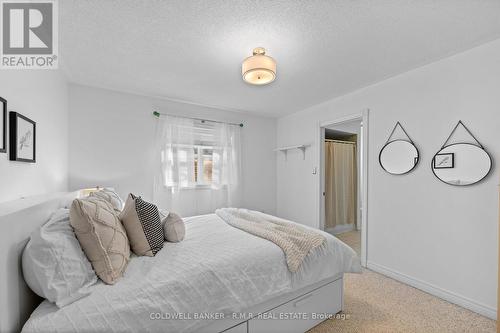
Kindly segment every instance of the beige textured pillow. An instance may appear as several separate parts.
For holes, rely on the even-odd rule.
[[[120,215],[120,218],[127,233],[132,251],[139,256],[153,256],[163,248],[164,239],[163,230],[161,224],[160,215],[157,207],[153,204],[145,201],[140,197],[129,194],[125,203],[125,207]]]
[[[185,236],[185,225],[181,217],[176,214],[171,212],[162,222],[164,225],[164,235],[166,240],[170,242],[179,242],[183,240]]]
[[[110,203],[95,197],[90,197],[82,199],[75,199],[72,204],[70,211],[70,223],[73,227],[78,240],[84,252],[91,263],[94,270],[101,280],[108,284],[114,284],[123,274],[130,258],[130,247],[126,233],[113,207]]]

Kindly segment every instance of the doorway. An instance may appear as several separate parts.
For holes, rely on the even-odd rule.
[[[321,123],[319,127],[320,155],[320,201],[320,225],[321,229],[335,236],[354,249],[361,258],[362,265],[366,267],[367,253],[367,149],[368,110],[356,115]]]

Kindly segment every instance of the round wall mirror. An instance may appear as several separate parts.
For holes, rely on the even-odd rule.
[[[395,140],[387,143],[381,150],[379,156],[379,162],[383,169],[387,172],[394,175],[401,175],[410,172],[418,164],[419,158],[419,153],[414,144],[406,140]]]
[[[485,178],[489,173],[491,169],[492,163],[491,157],[484,149],[477,145],[470,143],[456,143],[442,148],[433,158],[431,168],[436,177],[447,184],[459,186],[463,186],[475,184]]]

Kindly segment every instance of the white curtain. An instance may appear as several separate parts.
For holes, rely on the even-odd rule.
[[[153,199],[159,208],[174,211],[184,216],[189,216],[209,213],[213,213],[215,209],[222,207],[238,207],[240,203],[241,184],[240,175],[241,171],[240,154],[240,127],[224,123],[206,122],[187,118],[162,115],[158,120],[155,136],[155,162],[157,166],[157,171],[154,177]]]

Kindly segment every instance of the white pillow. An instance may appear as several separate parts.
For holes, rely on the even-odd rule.
[[[183,240],[185,236],[185,227],[184,222],[180,216],[175,213],[170,212],[167,217],[163,219],[164,237],[167,241],[172,242],[179,242]]]
[[[90,196],[100,198],[110,203],[117,212],[121,212],[123,210],[124,206],[124,202],[123,200],[114,189],[115,188],[103,188],[99,190],[100,191],[90,193]]]
[[[23,252],[22,265],[24,278],[28,285],[35,293],[60,307],[67,305],[91,293],[90,287],[97,282],[97,277],[80,246],[69,221],[69,209],[60,209],[55,212],[47,223],[32,233],[31,237]]]

